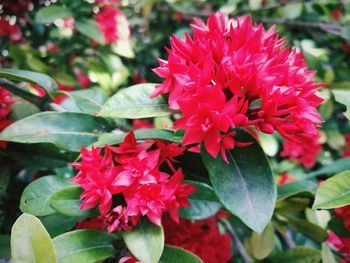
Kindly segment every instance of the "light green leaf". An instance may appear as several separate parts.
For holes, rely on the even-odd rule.
[[[74,262],[81,263],[93,263],[98,262],[112,256],[115,252],[113,245],[113,243],[118,239],[116,235],[110,235],[105,232],[93,230],[76,230],[58,236],[53,239],[53,243],[55,248],[57,252],[57,259],[58,263],[70,263]]]
[[[252,254],[255,258],[260,260],[265,258],[269,255],[270,255],[274,247],[274,228],[272,223],[270,222],[265,228],[261,234],[255,233],[257,232],[253,232],[251,237],[250,238],[250,246]]]
[[[5,68],[0,68],[0,78],[6,78],[10,80],[18,81],[22,81],[32,83],[39,86],[43,88],[48,92],[50,93],[56,90],[57,90],[57,86],[56,82],[52,78],[45,74],[26,70],[9,69]]]
[[[105,119],[87,114],[66,112],[45,112],[41,113],[35,114],[18,121],[7,127],[0,135],[0,140],[23,143],[36,143],[43,142],[52,143],[59,147],[69,151],[79,152],[82,147],[87,147],[96,141],[101,133],[110,130],[112,127],[110,122]]]
[[[337,263],[332,252],[330,248],[326,243],[322,243],[322,248],[321,252],[322,258],[322,262],[327,263]]]
[[[182,248],[169,245],[165,245],[164,250],[160,259],[159,263],[203,263],[203,261],[196,255]]]
[[[148,84],[140,84],[132,86],[128,88],[123,89],[110,98],[105,104],[99,114],[100,116],[116,118],[123,118],[136,119],[153,117],[160,116],[166,116],[171,114],[167,103],[163,97],[159,96],[155,98],[151,99],[150,96],[154,89],[156,84],[146,83]]]
[[[301,247],[296,247],[279,253],[270,258],[268,262],[275,263],[282,263],[280,262],[287,263],[319,263],[321,259],[321,255],[320,251],[313,248],[305,247],[299,246]]]
[[[40,9],[39,10],[36,14],[35,18],[36,22],[41,23],[52,23],[56,21],[58,19],[62,19],[73,16],[72,12],[67,8],[62,6],[54,5],[49,5],[51,6],[44,7]]]
[[[49,235],[41,223],[39,219],[34,216],[27,214],[22,214],[16,221],[12,228],[11,237],[11,248],[12,262],[15,263],[48,263],[46,262],[55,263],[56,261],[56,257],[55,250],[52,243],[51,239]]]
[[[207,185],[207,184],[195,181],[184,181],[196,187],[196,191],[187,197],[191,205],[191,206],[184,208],[179,209],[180,217],[189,219],[194,220],[198,220],[205,219],[216,214],[220,210],[221,206],[211,186]]]
[[[202,159],[209,173],[210,178],[214,190],[219,199],[229,212],[238,217],[249,227],[260,234],[271,219],[276,199],[276,187],[272,171],[268,161],[261,147],[250,134],[242,130],[238,130],[236,140],[242,142],[252,142],[251,146],[241,147],[235,147],[232,151],[228,151],[227,155],[229,163],[225,163],[221,156],[214,158],[207,153],[203,146],[202,149]]]
[[[315,209],[328,209],[340,207],[345,206],[350,204],[350,171],[344,171],[328,179],[317,189],[316,194],[315,201],[313,207]]]
[[[332,89],[332,92],[334,96],[336,101],[346,106],[346,110],[344,113],[345,117],[348,119],[350,119],[350,90],[340,89]]]
[[[54,214],[55,210],[49,205],[49,199],[51,195],[60,189],[68,185],[68,180],[64,178],[56,176],[44,176],[34,181],[26,187],[22,194],[20,202],[20,208],[22,212],[31,214],[37,216],[44,216]]]
[[[136,227],[129,231],[123,232],[122,235],[127,247],[132,254],[143,263],[158,263],[163,251],[164,245],[164,232],[162,227],[159,227],[153,224],[149,221],[145,219],[146,220],[140,220]]]
[[[74,217],[91,217],[97,215],[96,210],[81,210],[80,207],[81,205],[80,196],[84,190],[80,186],[76,185],[71,185],[60,189],[50,196],[49,200],[49,204],[58,212],[63,215]]]
[[[94,20],[86,19],[82,20],[80,20],[76,21],[75,25],[78,32],[79,32],[85,36],[86,36],[98,42],[99,44],[104,45],[105,43],[104,38],[97,24]]]

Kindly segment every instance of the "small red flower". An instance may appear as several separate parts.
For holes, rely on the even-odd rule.
[[[2,131],[8,126],[13,123],[13,120],[8,119],[8,115],[10,114],[11,110],[10,106],[14,103],[15,103],[15,100],[10,97],[10,92],[7,90],[1,87],[0,88],[0,132]],[[5,149],[7,145],[7,142],[3,141],[0,141],[0,148],[1,148]]]

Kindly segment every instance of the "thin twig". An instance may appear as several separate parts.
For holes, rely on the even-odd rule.
[[[296,245],[291,235],[290,231],[287,231],[283,236],[282,234],[282,238],[285,243],[286,244],[288,248],[292,248],[296,246]]]
[[[221,219],[220,222],[222,222],[224,226],[233,239],[237,250],[241,257],[244,263],[248,263],[252,262],[251,258],[249,256],[246,251],[244,246],[241,242],[236,233],[229,222],[225,219]]]

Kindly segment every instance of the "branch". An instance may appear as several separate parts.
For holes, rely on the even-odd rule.
[[[1,86],[16,95],[23,98],[39,107],[41,109],[43,109],[44,108],[47,101],[47,98],[45,97],[39,97],[32,94],[24,90],[17,84],[13,82],[3,78],[0,78],[0,86]]]
[[[233,239],[235,243],[237,250],[241,257],[244,263],[248,263],[252,262],[251,258],[250,258],[245,249],[245,248],[238,237],[231,225],[226,219],[221,219],[220,222],[223,223],[224,226]]]
[[[296,245],[291,235],[290,231],[287,231],[285,234],[281,235],[283,240],[287,246],[288,248],[292,248],[296,246]]]

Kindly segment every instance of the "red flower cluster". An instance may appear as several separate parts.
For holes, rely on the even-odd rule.
[[[181,169],[176,171],[171,163],[174,162],[174,157],[182,154],[184,149],[176,144],[163,142],[158,140],[154,141],[146,140],[138,144],[133,133],[129,133],[118,147],[106,146],[102,152],[102,148],[82,149],[82,161],[70,164],[80,171],[72,180],[80,185],[84,190],[81,196],[82,202],[81,209],[90,209],[99,205],[100,212],[104,219],[109,232],[116,232],[122,229],[126,230],[135,225],[141,216],[145,216],[156,225],[160,225],[163,212],[168,212],[173,219],[178,222],[178,208],[189,206],[187,196],[195,190],[194,186],[187,184],[181,184],[184,178]],[[160,167],[164,165],[169,165],[169,169],[173,170],[173,175],[160,171]],[[113,204],[118,204],[112,209]]]
[[[96,21],[99,27],[101,32],[104,36],[105,44],[115,43],[120,40],[126,40],[130,38],[130,33],[129,24],[125,14],[119,9],[113,6],[109,5],[104,5],[99,11],[96,15]]]
[[[266,31],[263,26],[252,24],[250,16],[231,19],[226,15],[219,12],[210,16],[206,25],[202,20],[196,19],[192,25],[193,33],[193,39],[187,33],[184,41],[175,36],[171,37],[171,49],[168,49],[169,56],[168,61],[159,59],[160,66],[154,70],[157,75],[165,79],[163,83],[157,85],[152,97],[165,93],[169,95],[169,106],[173,109],[180,109],[184,116],[173,125],[186,131],[183,141],[183,146],[204,142],[205,147],[212,156],[216,157],[220,151],[225,159],[225,150],[233,148],[237,143],[234,139],[235,133],[232,128],[254,126],[259,131],[271,134],[277,130],[286,140],[301,144],[308,144],[311,138],[317,137],[317,123],[322,122],[316,108],[323,100],[315,94],[316,89],[323,85],[314,83],[315,72],[308,70],[302,57],[295,49],[291,50],[285,46],[286,40],[279,39],[274,27]]]
[[[180,247],[192,252],[197,255],[206,263],[227,263],[232,257],[231,237],[227,234],[221,234],[217,224],[218,216],[213,216],[213,217],[203,220],[193,222],[187,219],[180,219],[180,224],[177,224],[165,217],[163,221],[163,225],[165,233],[165,243],[168,244]]]
[[[8,116],[11,110],[9,106],[15,102],[10,96],[10,92],[9,91],[5,89],[0,87],[0,132],[2,131],[14,121],[8,119]],[[5,141],[0,141],[0,148],[5,148],[7,144]]]
[[[345,147],[343,153],[343,157],[350,157],[350,134],[346,134],[344,135],[345,143]]]
[[[9,41],[14,44],[20,42],[22,39],[22,32],[20,28],[17,24],[13,23],[11,23],[10,18],[11,17],[4,16],[0,16],[0,37],[7,37],[11,40]]]

